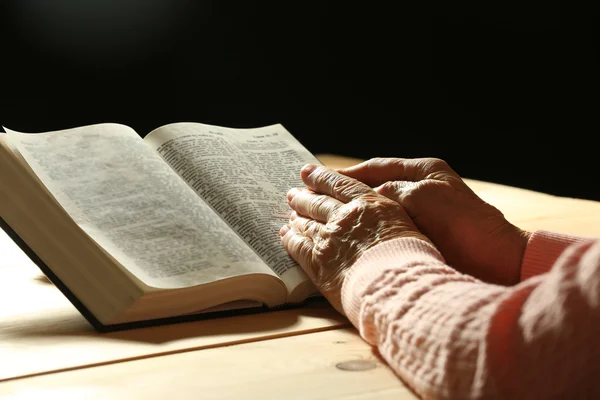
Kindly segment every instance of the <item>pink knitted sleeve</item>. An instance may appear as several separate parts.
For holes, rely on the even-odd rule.
[[[600,248],[600,240],[576,241],[557,257],[551,270],[512,287],[487,284],[452,270],[434,247],[421,240],[404,238],[385,242],[367,251],[348,272],[343,283],[342,301],[345,312],[365,340],[374,345],[401,379],[423,398],[565,399],[569,398],[600,398]]]
[[[570,245],[587,240],[587,238],[545,231],[539,231],[533,232],[528,242],[521,266],[521,281],[533,276],[548,272],[552,267],[557,259],[566,249]]]

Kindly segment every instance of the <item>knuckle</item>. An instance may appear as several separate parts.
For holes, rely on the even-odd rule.
[[[305,225],[305,229],[308,234],[312,236],[317,230],[317,226],[316,221],[312,220],[308,220]]]
[[[316,182],[321,182],[326,183],[331,180],[333,176],[330,171],[325,168],[321,167],[317,167],[311,174]]]
[[[329,241],[335,241],[335,238],[343,234],[345,230],[343,224],[344,226],[344,218],[337,218],[325,224],[323,231],[323,236]],[[324,242],[320,244],[325,244]]]
[[[393,181],[388,181],[380,186],[378,192],[383,195],[386,196],[391,195],[395,195],[398,191],[399,187],[397,182]]]
[[[448,189],[448,185],[445,181],[429,179],[427,180],[416,182],[406,186],[402,189],[402,193],[400,197],[400,204],[404,207],[411,210],[423,204],[428,199],[439,199],[443,197],[444,191]]]
[[[439,158],[427,158],[426,161],[427,165],[429,166],[431,171],[440,171],[445,170],[448,168],[448,164],[443,160]]]
[[[340,178],[335,180],[332,187],[333,193],[346,198],[351,198],[362,192],[360,183],[350,179],[346,178]]]
[[[309,210],[308,210],[311,215],[316,215],[325,202],[325,197],[321,195],[320,195],[313,197],[313,198],[309,205]]]
[[[323,207],[323,213],[325,218],[329,218],[331,215],[335,214],[336,210],[336,205],[333,203],[327,202]]]
[[[384,197],[375,192],[374,191],[373,193],[365,193],[360,195],[356,197],[357,203],[364,207],[370,204],[371,203],[375,203],[383,199],[388,199]]]
[[[342,217],[342,220],[351,221],[359,218],[369,207],[370,202],[365,196],[361,196],[356,198],[349,203],[348,202],[348,207]]]
[[[411,185],[410,187],[406,187],[402,192],[402,194],[399,198],[399,203],[404,207],[411,209],[415,204],[419,204],[419,199],[423,192],[418,188],[423,185]]]
[[[446,161],[442,160],[438,158],[428,158],[425,165],[425,170],[427,173],[426,179],[438,179],[442,180],[450,174],[451,175],[453,171]]]
[[[297,259],[300,263],[307,264],[305,263],[310,263],[311,251],[311,247],[307,240],[301,239],[296,239],[293,245],[296,251]]]
[[[340,193],[348,189],[348,182],[347,180],[337,177],[334,179],[332,179],[332,190],[337,193]]]
[[[307,240],[302,240],[301,242],[300,249],[301,253],[307,256],[310,254],[310,250],[311,248]]]
[[[423,158],[417,159],[416,164],[417,169],[421,171],[422,178],[420,180],[432,179],[435,180],[447,180],[448,176],[455,174],[448,163],[440,158],[431,157],[429,158]]]
[[[314,250],[313,250],[316,258],[323,260],[330,260],[332,259],[334,255],[332,253],[332,247],[329,241],[323,240],[316,243],[315,242]]]

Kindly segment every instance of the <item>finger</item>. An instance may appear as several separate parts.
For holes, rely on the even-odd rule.
[[[301,177],[304,183],[311,189],[319,193],[328,195],[346,203],[361,195],[374,193],[373,189],[367,185],[357,180],[341,174],[329,168],[312,164],[306,164],[301,171]]]
[[[312,281],[315,278],[311,263],[314,244],[311,239],[304,235],[293,227],[286,225],[281,230],[283,246],[291,257],[294,259],[307,274]]]
[[[321,222],[327,222],[335,211],[344,204],[335,198],[325,195],[315,193],[311,190],[305,190],[293,189],[288,192],[287,198],[291,208],[300,214]]]
[[[372,187],[378,186],[388,181],[398,180],[403,181],[418,181],[426,179],[436,179],[445,180],[445,176],[459,177],[443,160],[432,158],[417,158],[413,159],[393,158],[374,158],[353,166],[339,170],[340,173],[358,180]]]
[[[321,233],[324,228],[324,224],[313,219],[307,218],[300,216],[296,213],[292,213],[290,220],[290,225],[304,235],[311,239],[313,243],[321,237]]]

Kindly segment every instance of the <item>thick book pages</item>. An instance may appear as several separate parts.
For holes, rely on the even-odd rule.
[[[242,130],[191,123],[179,123],[162,127],[148,134],[144,140],[130,128],[116,124],[102,124],[49,133],[25,134],[10,131],[0,139],[0,165],[2,170],[0,214],[9,232],[74,303],[97,329],[108,326],[123,327],[148,321],[163,323],[172,318],[197,318],[196,314],[279,307],[300,303],[316,291],[299,266],[285,253],[277,232],[290,215],[284,196],[290,187],[299,186],[299,170],[306,162],[319,162],[280,125]]]
[[[294,308],[301,305],[291,303],[274,308],[269,308],[263,305],[255,305],[251,307],[242,307],[242,303],[236,308],[234,304],[219,311],[217,306],[214,310],[208,310],[199,313],[152,319],[129,322],[110,324],[104,324],[99,320],[95,316],[73,293],[36,254],[4,220],[0,217],[0,226],[7,234],[42,272],[50,281],[69,301],[88,322],[95,330],[101,333],[114,332],[131,329],[176,323],[205,320],[210,319],[238,315],[247,315]]]

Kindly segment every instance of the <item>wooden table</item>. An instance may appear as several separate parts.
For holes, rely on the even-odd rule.
[[[37,399],[113,399],[216,398],[333,399],[412,399],[416,398],[383,362],[372,348],[362,341],[353,327],[325,302],[300,309],[185,323],[106,334],[97,334],[61,294],[46,280],[29,259],[0,231],[0,398]],[[499,208],[510,221],[527,230],[544,229],[588,236],[600,236],[600,202],[558,197],[522,189],[467,179],[468,184],[484,199]],[[353,164],[359,160],[321,154],[320,159],[327,165],[338,167]]]

